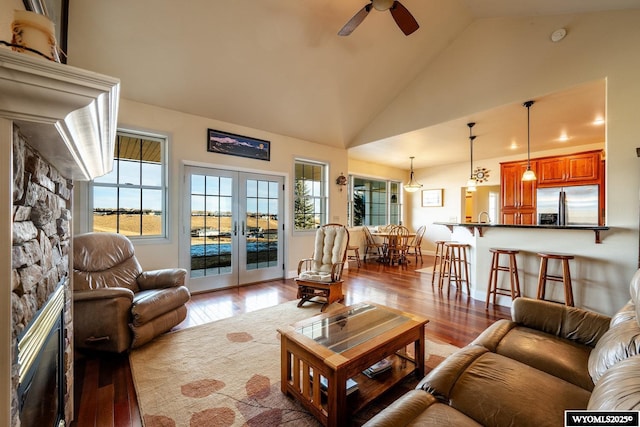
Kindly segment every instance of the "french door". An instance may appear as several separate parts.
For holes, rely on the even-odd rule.
[[[183,241],[188,242],[188,261],[182,263],[189,272],[189,287],[192,292],[200,292],[284,277],[282,217],[283,219],[283,192],[284,178],[278,176],[187,166],[185,170],[185,185],[187,189],[184,218],[188,218],[189,223]]]

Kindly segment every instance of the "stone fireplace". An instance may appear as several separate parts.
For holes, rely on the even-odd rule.
[[[119,95],[119,81],[111,77],[0,48],[0,177],[0,223],[4,230],[0,244],[0,274],[5,285],[0,287],[0,388],[0,426],[43,425],[69,425],[73,417],[73,284],[71,279],[69,255],[72,243],[73,182],[89,180],[108,173],[112,169]],[[23,416],[26,424],[20,424]]]
[[[56,388],[57,397],[63,404],[59,405],[63,412],[55,414],[56,418],[71,420],[70,401],[73,373],[71,294],[68,289],[72,182],[63,176],[47,161],[27,143],[18,126],[14,126],[13,149],[13,199],[12,250],[12,336],[15,340],[12,369],[13,373],[12,425],[19,426],[25,393],[17,391],[27,389],[27,380],[38,374],[36,365],[28,362],[37,359],[55,323],[39,321],[45,317],[61,317],[60,331],[62,347],[55,350],[62,353],[63,365],[57,368],[61,370],[63,380]],[[38,397],[31,395],[30,399],[33,404]],[[52,396],[40,396],[43,402]],[[59,306],[51,313],[52,306]],[[23,334],[28,328],[30,334]],[[59,298],[50,298],[58,294]]]

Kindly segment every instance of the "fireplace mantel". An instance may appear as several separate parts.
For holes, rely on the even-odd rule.
[[[33,146],[66,177],[76,180],[89,180],[107,173],[112,169],[119,99],[120,84],[118,79],[6,49],[0,49],[0,117],[14,120],[24,135],[31,141],[39,141]]]
[[[73,200],[67,180],[90,180],[107,173],[112,169],[118,111],[120,83],[117,79],[7,49],[0,48],[0,178],[0,225],[4,239],[0,247],[0,360],[0,425],[13,425],[18,370],[13,356],[16,341],[12,310],[18,303],[15,298],[21,271],[34,268],[43,274],[36,286],[44,286],[59,272],[55,264],[34,261],[32,265],[14,266],[14,243],[12,237],[15,221],[31,222],[31,218],[23,215],[32,207],[25,202],[50,201],[57,216],[51,218],[57,222],[52,229],[58,237],[50,236],[48,232],[37,234],[47,236],[42,241],[47,252],[47,242],[59,252],[57,260],[60,264],[65,263],[73,233],[67,213],[72,211]],[[18,184],[20,174],[25,175],[25,165],[15,161],[19,157],[24,162],[26,144],[31,155],[46,166],[35,168],[33,176],[28,176],[32,197],[16,196],[15,190],[24,191],[26,179]],[[70,421],[73,414],[73,391],[68,389],[64,410],[66,419]],[[69,295],[65,293],[66,302],[64,312],[65,322],[70,322],[72,308]],[[68,383],[73,384],[73,369],[65,366]],[[16,205],[23,213],[22,218],[16,218]],[[25,291],[37,297],[35,286]]]

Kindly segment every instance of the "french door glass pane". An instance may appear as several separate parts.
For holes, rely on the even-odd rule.
[[[278,262],[277,256],[278,252],[278,183],[264,180],[246,179],[246,186],[246,266],[246,270],[252,270],[276,266]]]
[[[232,214],[231,210],[232,186],[232,179],[227,177],[206,176],[191,174],[191,219],[190,223],[191,241],[191,277],[202,277],[227,273],[231,271],[232,263]]]

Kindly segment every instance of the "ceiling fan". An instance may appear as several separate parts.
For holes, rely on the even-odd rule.
[[[352,33],[359,24],[363,21],[370,11],[372,7],[379,11],[384,11],[389,10],[397,25],[403,32],[407,36],[411,34],[419,28],[419,25],[410,12],[397,0],[370,0],[370,3],[366,5],[349,20],[337,34],[341,36],[346,36]]]

